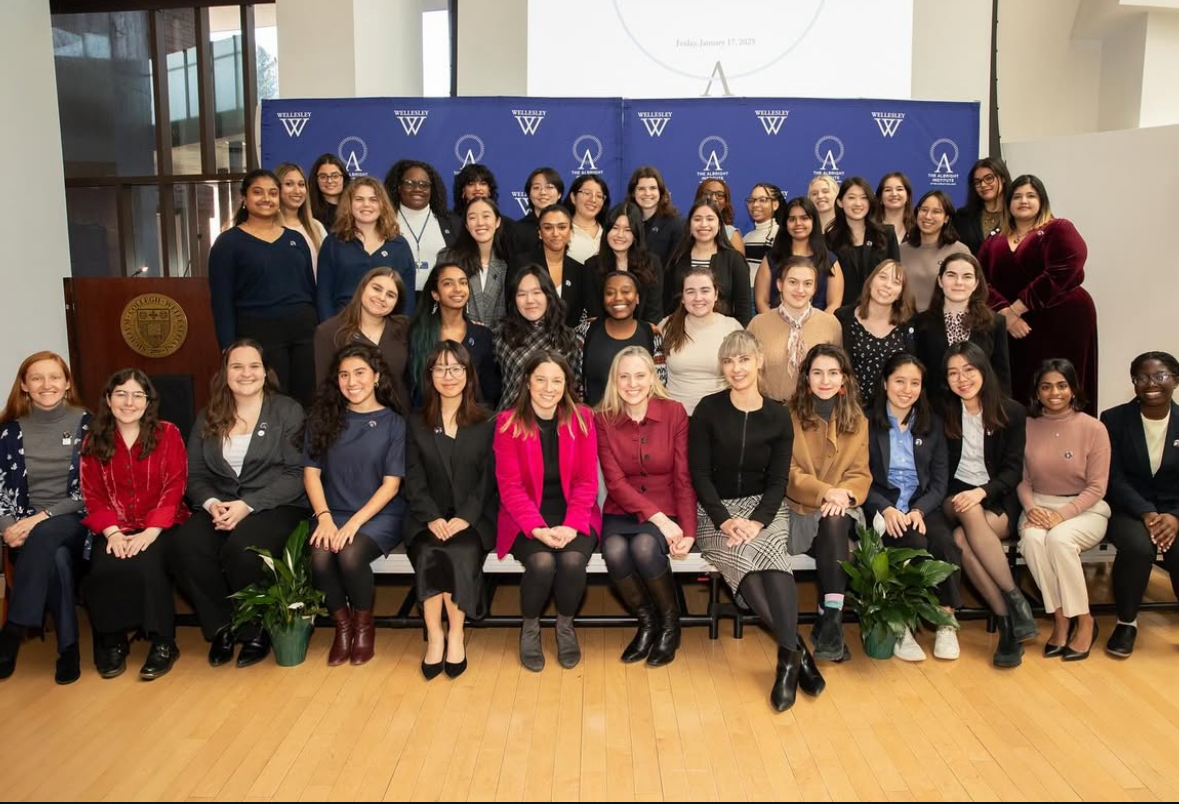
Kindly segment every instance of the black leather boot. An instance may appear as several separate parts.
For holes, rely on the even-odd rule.
[[[636,615],[639,624],[637,633],[624,650],[620,659],[625,663],[634,663],[646,659],[655,643],[657,632],[657,623],[655,610],[649,601],[640,576],[636,572],[615,582],[615,586],[622,600],[629,610]]]
[[[806,694],[816,697],[825,689],[826,683],[804,641],[800,636],[797,643],[802,654],[801,666],[798,684],[799,688]]]
[[[535,672],[543,670],[545,663],[545,658],[542,647],[539,618],[524,618],[521,629],[519,654],[521,663],[528,670]]]
[[[1007,605],[1012,626],[1014,639],[1019,642],[1031,641],[1038,637],[1038,627],[1030,605],[1023,593],[1017,587],[1002,594]]]
[[[646,581],[648,591],[653,602],[660,621],[657,641],[651,650],[646,664],[651,667],[665,666],[673,661],[681,640],[680,611],[675,581],[672,572],[668,570],[656,578]]]
[[[6,623],[0,633],[0,679],[7,679],[14,673],[21,642],[21,634],[19,626],[12,623]]]
[[[803,660],[803,654],[801,650],[790,650],[779,646],[776,674],[770,696],[771,704],[776,712],[782,712],[791,708],[795,702]]]
[[[997,619],[997,625],[999,637],[998,644],[992,660],[996,667],[1010,668],[1019,666],[1022,661],[1023,647],[1014,635],[1013,618],[1011,614]]]
[[[842,621],[842,609],[824,607],[814,630],[815,658],[827,661],[840,662],[847,660]]]

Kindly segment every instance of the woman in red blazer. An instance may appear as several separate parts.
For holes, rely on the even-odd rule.
[[[122,674],[129,649],[126,632],[140,628],[153,643],[139,677],[149,681],[168,673],[179,654],[175,641],[174,593],[166,571],[166,548],[158,542],[172,538],[172,530],[191,515],[183,501],[187,477],[187,455],[181,434],[174,425],[158,420],[159,397],[147,376],[137,369],[125,369],[115,373],[106,384],[93,425],[81,451],[81,486],[87,514],[82,523],[96,534],[91,556],[91,570],[82,587],[96,636],[95,657],[97,670],[104,679]]]
[[[558,662],[567,669],[578,665],[581,655],[572,622],[586,587],[586,567],[603,523],[598,503],[597,440],[592,412],[577,402],[573,372],[561,355],[541,350],[532,355],[524,365],[521,388],[512,407],[498,414],[494,439],[495,468],[501,502],[497,525],[497,552],[500,558],[510,553],[525,566],[520,593],[523,622],[520,644],[520,660],[527,669],[538,672],[545,666],[538,619],[551,594],[555,591],[557,612],[556,631]]]
[[[684,558],[696,540],[696,498],[687,461],[688,417],[682,405],[670,399],[658,378],[651,354],[642,346],[629,346],[618,353],[612,362],[605,390],[595,416],[598,438],[598,453],[607,490],[603,520],[603,553],[609,574],[623,601],[638,618],[639,631],[621,655],[624,663],[646,660],[650,667],[664,666],[673,660],[680,641],[680,615],[675,584],[666,556]]]

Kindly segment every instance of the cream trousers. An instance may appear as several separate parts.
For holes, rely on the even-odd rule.
[[[1031,526],[1027,521],[1026,514],[1021,514],[1019,521],[1020,550],[1042,594],[1045,610],[1050,613],[1062,608],[1064,616],[1072,618],[1089,612],[1089,599],[1080,554],[1100,543],[1105,535],[1111,511],[1105,501],[1099,501],[1089,509],[1049,530]],[[1034,493],[1035,506],[1055,511],[1072,501],[1074,497],[1054,496]]]

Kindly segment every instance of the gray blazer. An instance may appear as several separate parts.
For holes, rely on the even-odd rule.
[[[199,412],[189,439],[187,496],[193,509],[200,509],[208,498],[216,498],[224,502],[242,500],[254,510],[266,510],[282,506],[308,506],[303,484],[303,463],[301,450],[295,446],[294,439],[302,425],[304,416],[302,407],[294,399],[276,394],[267,394],[244,460],[240,477],[234,473],[224,458],[222,443],[215,439],[201,438],[207,410]]]

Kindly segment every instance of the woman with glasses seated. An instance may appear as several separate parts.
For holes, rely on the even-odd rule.
[[[592,175],[583,175],[575,179],[564,202],[565,207],[572,212],[572,229],[568,252],[571,258],[582,264],[599,251],[605,224],[607,211],[610,207],[610,195],[608,187],[600,176]]]
[[[661,266],[667,266],[671,252],[680,239],[685,223],[672,201],[662,176],[657,168],[648,165],[636,168],[628,181],[627,200],[633,202],[640,210],[647,250],[660,261]]]
[[[458,235],[459,225],[447,207],[447,192],[441,177],[429,163],[405,158],[395,163],[386,174],[384,185],[404,235],[411,250],[415,265],[415,292],[421,290],[439,252],[453,245]]]
[[[311,168],[310,173],[312,179],[309,191],[312,216],[322,224],[326,231],[330,232],[333,228],[341,196],[351,178],[343,161],[335,154],[325,153],[316,159]]]
[[[698,186],[693,203],[710,202],[716,206],[725,228],[725,232],[733,248],[744,257],[745,252],[744,243],[740,233],[734,225],[734,210],[732,204],[732,195],[726,182],[722,179],[705,179]]]
[[[1174,591],[1179,598],[1179,549],[1173,546],[1179,527],[1179,408],[1172,398],[1179,381],[1179,361],[1168,352],[1150,351],[1135,357],[1129,371],[1136,398],[1106,411],[1100,416],[1108,431],[1112,448],[1109,483],[1106,498],[1113,511],[1106,537],[1118,548],[1113,569],[1113,585],[1118,622],[1107,644],[1106,653],[1124,659],[1132,653],[1137,633],[1137,615],[1153,568],[1160,555]]]
[[[584,265],[569,255],[569,245],[573,230],[572,220],[569,211],[563,206],[555,204],[539,211],[538,239],[529,245],[527,251],[515,254],[509,265],[509,274],[513,273],[530,264],[542,266],[547,270],[558,296],[565,305],[565,323],[572,328],[578,326],[585,316],[587,296],[591,293],[589,279]]]
[[[513,234],[514,252],[518,250],[527,251],[536,243],[539,235],[539,212],[552,205],[560,203],[565,191],[565,185],[559,173],[551,167],[540,167],[533,170],[525,181],[523,191],[528,203],[528,211],[524,216],[516,221]]]
[[[974,255],[978,255],[981,246],[988,238],[1000,232],[1005,216],[1005,196],[1007,187],[1011,184],[1011,177],[1003,160],[997,157],[984,157],[975,162],[969,173],[966,205],[955,212],[953,224],[961,240]]]
[[[123,369],[110,377],[101,395],[99,409],[82,448],[81,485],[87,514],[82,523],[96,534],[91,554],[91,569],[82,586],[95,636],[95,663],[101,677],[110,679],[124,672],[129,651],[128,631],[141,631],[152,644],[139,676],[144,680],[154,680],[169,672],[180,653],[175,641],[174,595],[166,564],[168,540],[176,538],[175,529],[191,515],[184,503],[188,459],[181,433],[173,424],[159,420],[159,397],[147,376],[137,369]]]

